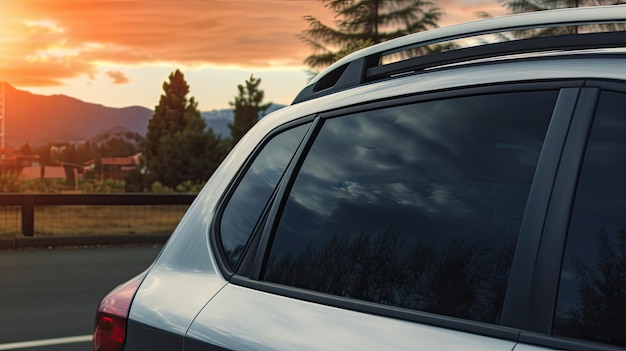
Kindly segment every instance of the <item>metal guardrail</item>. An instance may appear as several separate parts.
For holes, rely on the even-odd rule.
[[[72,205],[123,206],[127,205],[138,206],[169,205],[190,205],[197,195],[183,194],[2,194],[0,197],[0,206],[21,206],[21,219],[22,235],[29,237],[34,236],[35,228],[35,207],[40,206]]]

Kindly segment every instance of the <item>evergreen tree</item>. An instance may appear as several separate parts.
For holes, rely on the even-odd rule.
[[[22,145],[19,149],[19,153],[23,155],[32,155],[33,153],[31,146],[26,141],[26,143]]]
[[[437,23],[444,13],[436,6],[436,0],[322,0],[325,6],[336,13],[334,27],[324,24],[313,16],[304,16],[310,26],[299,37],[314,49],[314,53],[306,58],[305,63],[315,69],[322,68],[359,49],[408,34],[438,27]]]
[[[249,79],[245,81],[245,85],[238,85],[238,94],[233,102],[228,103],[233,107],[234,113],[234,119],[233,123],[228,125],[231,131],[232,145],[233,147],[243,136],[258,120],[259,116],[265,112],[271,105],[271,103],[262,103],[264,96],[264,91],[259,89],[261,78],[254,78],[252,74]]]
[[[134,155],[138,152],[138,148],[137,144],[128,141],[128,140],[117,137],[113,137],[108,139],[101,145],[100,156],[107,157],[125,157]]]
[[[146,168],[147,172],[145,176],[146,186],[148,190],[153,182],[158,181],[167,187],[174,188],[185,181],[200,182],[206,181],[214,171],[225,156],[220,138],[215,135],[211,129],[207,130],[205,121],[203,120],[197,107],[198,104],[192,96],[188,101],[189,86],[179,69],[169,75],[169,82],[164,82],[163,87],[164,91],[149,123],[144,152]]]
[[[80,163],[80,161],[78,158],[78,153],[75,145],[71,144],[68,144],[63,151],[59,159],[59,161],[76,164]]]

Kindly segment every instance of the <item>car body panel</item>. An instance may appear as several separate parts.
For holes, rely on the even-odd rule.
[[[191,322],[198,312],[215,293],[225,285],[227,281],[219,272],[208,243],[207,229],[211,218],[205,213],[211,213],[217,202],[219,195],[228,184],[227,177],[214,177],[211,182],[212,186],[204,188],[192,204],[150,269],[136,293],[129,315],[128,335],[141,334],[164,331],[165,339],[182,338]],[[125,350],[143,349],[141,338],[134,344],[133,338],[129,338]],[[229,172],[226,162],[216,174]]]
[[[515,342],[503,340],[461,332],[452,332],[446,329],[352,311],[275,295],[228,283],[213,299],[198,316],[187,333],[187,338],[193,340],[194,344],[214,345],[219,349],[238,350],[298,350],[302,351],[323,350],[361,351],[366,350],[427,350],[508,351],[514,347]]]

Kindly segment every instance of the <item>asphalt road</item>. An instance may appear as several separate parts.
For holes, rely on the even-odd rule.
[[[99,302],[108,292],[119,284],[140,273],[148,267],[161,249],[160,245],[155,246],[94,248],[10,250],[0,251],[0,350],[43,351],[66,350],[91,350],[91,342],[83,339],[92,333],[96,309]],[[41,341],[42,346],[36,343],[31,345],[26,342]]]

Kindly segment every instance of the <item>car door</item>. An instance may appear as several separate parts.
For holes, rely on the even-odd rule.
[[[543,221],[563,144],[579,88],[564,88],[557,82],[479,88],[399,98],[320,114],[312,123],[292,162],[254,225],[250,225],[239,256],[229,264],[234,273],[229,282],[199,313],[185,336],[185,350],[353,350],[372,349],[427,350],[513,350],[521,330],[510,326],[519,323],[514,301],[506,298],[510,290],[524,284],[536,256]],[[222,241],[231,234],[218,224],[212,235]],[[232,251],[221,249],[224,257]]]

